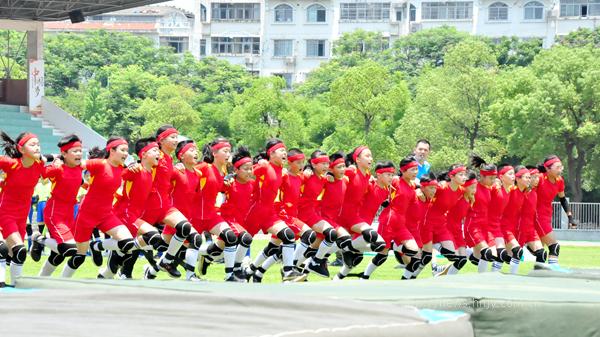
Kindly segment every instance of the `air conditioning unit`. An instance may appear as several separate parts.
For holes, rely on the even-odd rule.
[[[295,56],[290,56],[292,57],[286,57],[285,60],[285,64],[288,65],[295,65],[296,61],[296,60]]]
[[[421,30],[422,30],[422,24],[420,23],[415,22],[411,22],[410,25],[410,32],[413,33],[417,32]]]

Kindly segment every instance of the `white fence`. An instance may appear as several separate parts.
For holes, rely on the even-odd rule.
[[[581,231],[600,231],[600,203],[578,202],[570,202],[573,218],[577,224],[576,230]],[[565,230],[569,229],[568,219],[559,202],[553,202],[553,210],[552,227],[555,229]]]

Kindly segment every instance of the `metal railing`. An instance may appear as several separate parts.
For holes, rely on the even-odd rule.
[[[552,202],[553,210],[552,225],[553,229],[560,229],[567,230],[565,229],[588,231],[596,231],[600,230],[600,203],[578,202],[570,202],[573,218],[577,224],[577,228],[569,228],[568,220],[566,215],[559,202]]]

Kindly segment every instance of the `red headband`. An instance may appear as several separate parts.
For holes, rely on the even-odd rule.
[[[330,169],[332,169],[336,166],[342,163],[346,163],[345,162],[344,158],[339,158],[330,163]]]
[[[537,168],[533,168],[535,169],[532,169],[529,171],[531,175],[539,174],[540,173],[538,169]]]
[[[493,169],[495,170],[480,170],[480,175],[483,176],[497,176],[498,173],[497,170]]]
[[[180,161],[182,157],[190,148],[195,146],[195,144],[194,142],[190,142],[183,146],[181,150],[179,152],[178,150],[177,157]]]
[[[267,150],[267,154],[269,157],[271,153],[279,149],[284,148],[285,148],[285,144],[282,142],[283,143],[278,143],[272,146],[272,147]]]
[[[354,152],[352,158],[353,156],[353,159],[356,163],[358,156],[365,150],[369,148],[366,146],[359,146]]]
[[[38,136],[32,133],[27,133],[19,140],[18,144],[17,144],[19,148],[23,147],[28,141],[34,138],[38,138]]]
[[[173,128],[170,128],[162,132],[156,137],[156,141],[159,142],[161,141],[170,135],[176,133],[178,133],[177,129]]]
[[[515,175],[518,179],[519,178],[525,174],[528,173],[530,173],[530,170],[525,168],[523,168],[519,170]]]
[[[234,168],[237,169],[243,165],[247,163],[251,163],[252,161],[253,160],[249,157],[244,157],[234,163]]]
[[[211,147],[212,152],[213,151],[217,151],[223,148],[227,147],[231,148],[231,144],[228,142],[219,142]]]
[[[426,187],[436,185],[436,186],[438,185],[438,181],[436,180],[433,180],[429,181],[424,181],[426,182],[421,181],[420,184],[421,187]]]
[[[292,162],[300,160],[304,160],[305,159],[305,155],[301,153],[298,154],[290,156],[288,156],[288,162]]]
[[[466,167],[462,166],[460,166],[452,170],[448,173],[448,176],[453,176],[460,172],[464,172],[466,171]]]
[[[414,167],[416,167],[418,166],[418,162],[416,161],[411,161],[405,165],[400,167],[400,169],[403,173],[404,172]]]
[[[106,151],[110,151],[113,148],[115,148],[121,145],[126,145],[128,144],[126,140],[122,139],[117,139],[110,142],[106,145]]]
[[[315,158],[314,158],[310,160],[311,164],[314,165],[321,163],[328,163],[330,161],[328,156],[320,156]]]
[[[544,167],[549,168],[555,163],[560,162],[562,161],[557,157],[555,158],[550,159],[545,162],[544,163]]]
[[[501,169],[498,173],[498,175],[499,177],[505,174],[511,170],[514,170],[514,167],[509,165],[510,166],[506,166]]]
[[[396,170],[392,167],[388,167],[386,168],[382,168],[378,169],[375,171],[377,174],[390,173],[394,173],[395,171]]]
[[[70,149],[76,147],[81,147],[82,145],[82,143],[78,141],[74,141],[66,144],[60,147],[60,151],[62,152],[66,152]]]
[[[466,187],[473,185],[477,183],[477,180],[475,179],[469,179],[471,180],[467,180],[463,186]]]
[[[151,149],[153,148],[157,148],[159,147],[158,143],[154,142],[151,142],[142,148],[138,153],[138,157],[141,159],[144,153],[145,153]]]

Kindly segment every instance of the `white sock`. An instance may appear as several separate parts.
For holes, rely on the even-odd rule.
[[[12,260],[10,266],[11,284],[15,286],[17,278],[19,278],[22,274],[23,264],[17,264],[13,261]]]
[[[173,261],[172,258],[167,258],[167,254],[173,257],[174,258],[177,254],[182,245],[183,245],[184,239],[176,235],[172,236],[172,237],[167,250],[165,255],[164,253],[162,258],[166,263],[170,263]]]
[[[369,243],[367,242],[366,241],[362,235],[361,235],[356,238],[357,239],[352,240],[351,246],[356,250],[361,251],[370,250]]]
[[[450,275],[454,275],[458,274],[459,270],[460,269],[457,269],[453,264],[449,266],[449,269],[447,274]]]
[[[236,264],[240,263],[241,264],[249,249],[249,247],[246,247],[240,244],[240,245],[237,246],[236,254],[235,258],[235,262]]]
[[[491,271],[493,272],[497,272],[501,270],[502,268],[502,263],[498,262],[499,261],[495,261],[492,263],[492,267]]]
[[[43,240],[43,244],[51,250],[55,252],[56,253],[58,253],[58,245],[55,239],[49,238],[47,238]]]
[[[375,270],[379,266],[377,266],[371,262],[370,262],[365,269],[364,274],[366,276],[370,276]]]
[[[227,271],[231,270],[231,272],[226,272],[226,278],[228,278],[232,273],[235,262],[236,254],[236,249],[235,245],[230,247],[225,247],[223,251],[224,251],[224,258],[225,270]]]
[[[198,260],[199,250],[188,247],[186,250],[185,257],[185,263],[194,268],[194,271],[190,271],[186,269],[186,277],[188,278],[195,274],[195,269],[198,262]]]
[[[48,260],[46,260],[38,275],[39,276],[46,277],[51,276],[54,271],[56,270],[56,266],[52,265]]]
[[[1,259],[0,262],[0,283],[3,282],[5,283],[6,281],[6,261],[5,259]]]
[[[61,277],[66,278],[71,278],[74,274],[76,270],[76,269],[71,268],[68,264],[69,263],[65,263],[61,276]]]
[[[322,241],[315,255],[315,257],[319,259],[323,259],[324,258],[326,254],[330,252],[333,244],[326,241]]]
[[[277,257],[277,255],[272,255],[264,261],[261,267],[262,267],[262,269],[266,271],[267,270],[273,265],[279,261],[279,260]]]
[[[283,266],[285,267],[289,267],[293,266],[294,256],[294,245],[292,244],[282,244],[282,256]]]
[[[339,272],[340,275],[346,276],[350,273],[351,269],[351,268],[345,265],[343,265]]]
[[[548,260],[548,264],[558,264],[558,257],[549,257]]]
[[[510,265],[510,273],[512,274],[516,274],[518,273],[519,265],[520,261],[517,259],[511,258]]]
[[[298,261],[298,265],[300,263],[300,259],[303,258],[304,254],[308,248],[308,247],[309,246],[302,242],[299,242],[296,246],[294,254],[294,261]]]
[[[101,241],[100,240],[101,246],[102,249],[103,247],[103,250],[110,250],[115,251],[120,250],[118,246],[118,241],[112,238],[108,239],[105,239]]]
[[[486,261],[482,259],[480,259],[478,263],[478,271],[479,273],[483,273],[487,271],[488,267],[488,261]]]
[[[265,260],[269,257],[265,255],[264,251],[265,250],[261,251],[255,259],[253,263],[251,264],[254,265],[256,267],[260,267],[265,261]]]

